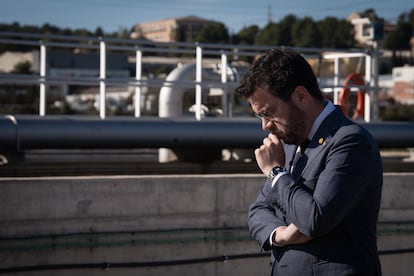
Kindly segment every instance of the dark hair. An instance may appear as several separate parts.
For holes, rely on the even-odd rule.
[[[249,69],[241,81],[240,86],[236,88],[236,94],[246,98],[252,95],[256,88],[260,87],[264,88],[268,87],[271,94],[280,98],[285,101],[289,101],[291,95],[296,87],[300,85],[305,87],[313,97],[322,101],[323,96],[318,84],[316,77],[309,64],[300,54],[292,50],[285,48],[278,48],[269,50],[262,56],[257,59]]]

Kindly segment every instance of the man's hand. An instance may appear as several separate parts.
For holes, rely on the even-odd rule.
[[[273,235],[272,239],[273,243],[277,246],[283,246],[291,244],[300,244],[305,243],[311,240],[312,238],[301,233],[297,227],[293,224],[291,224],[287,226],[282,226],[278,227]]]
[[[260,147],[255,150],[255,155],[257,163],[259,167],[267,177],[272,168],[276,166],[284,166],[285,162],[285,154],[282,143],[277,137],[277,136],[273,134],[269,134],[268,137],[264,138],[263,143]]]

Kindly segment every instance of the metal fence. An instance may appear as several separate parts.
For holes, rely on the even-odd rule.
[[[220,88],[224,93],[222,106],[225,116],[232,115],[231,108],[232,96],[237,79],[230,80],[226,68],[238,61],[245,60],[253,60],[255,56],[262,54],[268,49],[276,46],[254,46],[219,44],[191,43],[165,43],[141,40],[55,35],[49,35],[25,33],[0,32],[0,44],[33,46],[39,49],[39,62],[36,66],[37,75],[0,74],[0,84],[10,83],[19,84],[39,84],[39,116],[46,116],[47,85],[58,84],[79,84],[99,86],[99,115],[101,119],[106,119],[106,91],[108,86],[120,84],[134,88],[134,117],[141,117],[141,100],[142,88],[150,86],[160,87],[167,86],[179,86],[195,89],[195,116],[197,120],[202,120],[202,88]],[[333,62],[334,71],[329,85],[321,85],[322,90],[326,93],[332,93],[333,100],[337,104],[339,91],[344,87],[341,82],[341,66],[344,59],[356,58],[363,61],[365,74],[365,86],[351,85],[354,90],[365,89],[365,107],[364,120],[368,122],[375,118],[377,113],[375,107],[378,82],[377,62],[379,53],[376,49],[371,51],[352,49],[347,50],[306,48],[292,48],[302,53],[307,58],[316,60],[320,62],[325,61]],[[71,49],[95,51],[99,54],[99,76],[95,77],[81,76],[52,76],[49,72],[48,55],[49,49]],[[162,59],[168,59],[172,57],[185,56],[187,61],[195,64],[195,78],[190,80],[149,80],[143,75],[142,68],[145,58],[155,56]],[[107,56],[114,52],[128,53],[135,62],[135,76],[116,78],[107,76]],[[218,81],[211,81],[204,78],[203,71],[207,59],[215,59],[219,70],[220,77]]]

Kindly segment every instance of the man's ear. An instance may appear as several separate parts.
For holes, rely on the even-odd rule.
[[[306,88],[303,86],[297,86],[292,94],[291,100],[292,99],[296,104],[300,105],[307,104],[309,100],[310,95]]]

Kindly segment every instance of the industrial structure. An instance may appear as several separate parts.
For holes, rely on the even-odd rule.
[[[148,41],[21,34],[0,32],[0,42],[33,45],[38,46],[38,70],[33,74],[0,73],[0,85],[35,86],[38,93],[37,114],[1,114],[0,119],[0,173],[6,172],[0,176],[0,273],[38,272],[45,275],[95,274],[101,270],[114,275],[158,275],[165,272],[171,275],[259,275],[267,273],[268,256],[263,254],[247,232],[246,212],[262,184],[263,176],[243,169],[252,162],[251,150],[258,145],[266,134],[260,128],[260,123],[249,112],[246,103],[235,98],[233,92],[249,63],[269,47],[253,46],[152,42]],[[377,69],[378,51],[307,49],[298,49],[306,58],[315,62],[322,60],[332,68],[332,76],[320,82],[325,95],[338,103],[344,91],[363,96],[363,122],[382,148],[405,149],[414,147],[414,126],[412,122],[383,123],[377,117],[379,83]],[[378,225],[378,242],[384,275],[411,275],[414,247],[412,236],[414,232],[412,171],[385,173],[383,197]],[[87,151],[83,156],[91,159],[90,150],[104,151],[109,149],[127,150],[135,154],[135,149],[156,149],[159,159],[150,164],[151,173],[137,173],[141,163],[134,159],[132,169],[122,175],[116,169],[124,167],[120,152],[110,161],[102,153],[96,166],[117,166],[111,175],[75,175],[63,166],[58,177],[50,170],[41,175],[19,175],[19,167],[31,166],[24,153],[49,154],[55,152],[55,158],[62,161],[67,150]],[[50,114],[55,102],[51,100],[53,87],[77,86],[94,87],[96,113],[91,115]],[[50,52],[54,49],[81,49],[91,50],[96,67],[81,74],[72,74],[67,71],[53,71]],[[109,90],[120,86],[130,94],[132,109],[124,116],[111,115],[109,105]],[[341,64],[352,59],[361,60],[364,84],[344,83],[347,74],[341,71]],[[110,54],[115,51],[128,53],[129,74],[109,74]],[[143,70],[161,57],[167,63],[176,62],[168,72],[155,77]],[[233,164],[241,169],[236,174],[217,170],[213,175],[205,172],[219,162]],[[146,107],[156,101],[156,114],[145,114]],[[224,149],[234,155],[228,160],[221,160]],[[193,168],[199,163],[197,174],[179,172]],[[169,163],[169,173],[161,175],[159,169]],[[77,166],[82,167],[86,161],[79,158]],[[398,167],[407,162],[398,157]],[[157,96],[153,99],[147,98],[148,92]],[[169,162],[174,154],[179,161]]]

